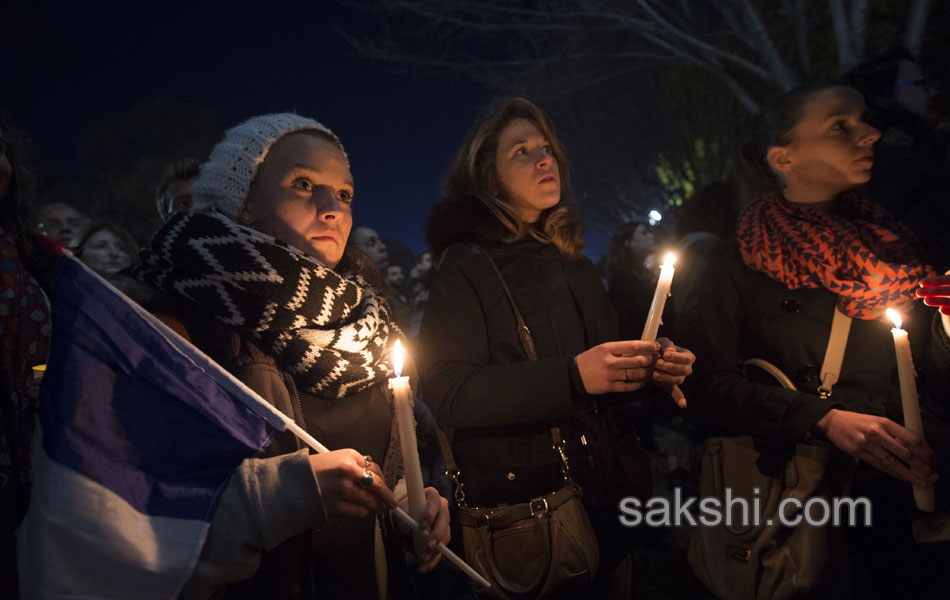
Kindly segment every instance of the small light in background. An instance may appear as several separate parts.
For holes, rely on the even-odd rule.
[[[654,209],[649,212],[648,217],[649,224],[653,227],[657,223],[662,220],[662,216],[660,212]]]

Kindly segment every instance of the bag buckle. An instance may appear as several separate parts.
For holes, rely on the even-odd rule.
[[[532,499],[529,503],[530,511],[531,516],[534,516],[536,512],[539,513],[543,512],[545,513],[549,511],[547,499],[543,497]]]
[[[461,472],[457,469],[450,471],[446,469],[446,474],[450,477],[454,484],[454,497],[456,502],[459,507],[465,507],[466,501],[464,486],[460,478]]]

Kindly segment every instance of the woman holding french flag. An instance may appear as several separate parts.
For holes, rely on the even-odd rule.
[[[395,564],[402,564],[402,546],[387,515],[397,504],[400,454],[386,381],[392,375],[391,346],[402,334],[394,325],[371,264],[347,244],[353,217],[354,185],[347,157],[336,135],[316,121],[287,113],[258,116],[231,129],[210,155],[193,187],[193,212],[176,214],[163,226],[142,255],[138,278],[163,293],[163,319],[315,438],[337,451],[313,455],[290,433],[279,433],[262,458],[246,459],[234,473],[220,501],[197,566],[183,591],[184,597],[204,597],[226,591],[228,597],[312,597],[393,598],[411,587]],[[449,538],[447,503],[433,488],[426,488],[427,510],[420,526],[430,544],[418,559],[421,571],[431,570],[441,557],[435,546]]]

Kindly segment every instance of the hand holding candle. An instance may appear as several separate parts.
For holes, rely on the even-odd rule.
[[[888,308],[886,312],[889,319],[893,321],[895,326],[891,331],[894,341],[901,395],[905,427],[924,440],[924,434],[915,378],[916,376],[907,332],[901,328],[902,320],[894,309]],[[914,486],[913,490],[916,504],[920,510],[933,511],[935,502],[932,484],[925,487]]]
[[[401,375],[405,356],[401,343],[397,340],[393,352],[394,371],[395,377],[389,380],[389,386],[393,394],[395,417],[397,421],[409,502],[409,513],[416,521],[420,521],[426,506],[426,500],[422,478],[412,406],[409,378]],[[413,536],[416,555],[421,557],[426,548],[425,539],[420,533],[414,531]]]
[[[656,339],[667,297],[668,297],[674,273],[674,265],[676,258],[676,254],[671,252],[665,255],[649,313],[640,339],[644,341],[655,341]]]
[[[327,453],[331,451],[302,428],[291,418],[273,408],[266,408],[269,416],[280,421],[286,429],[295,435],[318,453]],[[470,578],[484,589],[490,588],[491,584],[482,576],[450,549],[442,541],[435,546],[439,552],[460,569]],[[419,532],[420,528],[418,521],[412,517],[401,508],[398,507],[391,509],[391,514],[415,532]],[[408,389],[408,380],[405,385]]]

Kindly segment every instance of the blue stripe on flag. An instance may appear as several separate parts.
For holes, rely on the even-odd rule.
[[[47,287],[52,306],[53,331],[50,356],[41,391],[39,406],[44,448],[49,457],[107,487],[140,512],[152,515],[209,521],[229,476],[242,460],[264,450],[277,430],[271,422],[228,393],[228,388],[186,354],[169,341],[142,313],[72,257],[63,257],[59,273]]]

